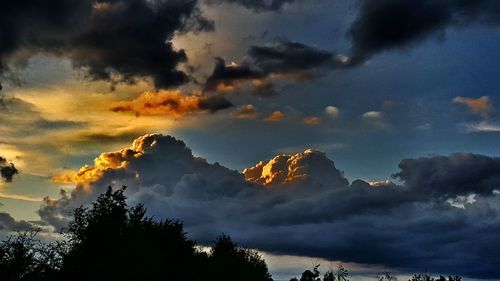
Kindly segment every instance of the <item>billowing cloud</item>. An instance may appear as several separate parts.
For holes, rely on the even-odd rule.
[[[488,196],[493,194],[495,190],[500,188],[500,158],[493,158],[480,155],[465,153],[459,153],[448,156],[440,156],[424,157],[416,159],[407,159],[402,161],[399,165],[401,171],[395,174],[397,178],[404,181],[406,186],[411,189],[426,196],[441,197],[451,197],[461,195],[479,194]]]
[[[4,158],[0,156],[0,175],[3,180],[7,182],[12,182],[13,178],[17,173],[18,175],[18,171],[17,169],[13,163],[11,163]]]
[[[409,1],[389,0],[364,0],[360,2],[359,15],[352,25],[349,32],[352,44],[352,59],[354,64],[364,61],[377,53],[388,50],[407,47],[434,36],[441,36],[448,28],[453,26],[460,27],[475,23],[491,25],[498,25],[500,21],[500,2],[493,0],[480,0],[476,1],[458,0],[413,0]]]
[[[281,41],[272,45],[260,46],[253,46],[248,50],[246,59],[240,64],[226,64],[225,60],[221,58],[217,58],[214,70],[206,82],[205,91],[233,91],[240,88],[244,84],[248,82],[254,89],[254,93],[261,96],[268,96],[274,94],[272,80],[277,79],[294,80],[292,81],[310,80],[321,76],[331,70],[346,67],[348,60],[346,57],[337,55],[331,52],[300,43],[288,41]]]
[[[44,220],[58,227],[64,226],[72,208],[89,202],[109,185],[128,185],[127,194],[131,203],[144,202],[150,213],[159,218],[169,217],[182,219],[190,236],[202,243],[208,242],[221,232],[228,233],[246,246],[273,253],[315,257],[373,265],[381,265],[403,272],[413,272],[425,269],[431,272],[460,275],[477,278],[500,278],[500,273],[496,259],[500,245],[500,196],[498,191],[500,159],[465,153],[448,156],[429,156],[424,158],[403,160],[395,177],[403,184],[397,185],[389,181],[376,182],[354,181],[350,184],[332,162],[321,152],[309,150],[293,155],[281,155],[245,170],[244,175],[193,156],[184,143],[171,137],[158,135],[147,135],[137,139],[131,147],[117,152],[105,153],[96,159],[94,164],[67,178],[77,185],[71,193],[64,192],[59,199],[46,199],[39,213]]]
[[[138,115],[161,115],[178,117],[191,114],[207,112],[214,113],[220,110],[226,109],[232,106],[232,103],[225,98],[216,96],[209,97],[198,94],[183,95],[180,91],[161,91],[157,92],[145,92],[135,99],[130,101],[121,101],[116,103],[111,106],[111,110],[115,112],[132,112]]]
[[[490,97],[484,96],[476,99],[458,96],[453,99],[453,103],[457,104],[461,104],[465,105],[469,109],[471,113],[476,114],[484,118],[487,118],[491,112],[493,108],[493,107],[489,98]]]
[[[253,167],[248,168],[243,171],[246,180],[252,182],[268,187],[288,185],[298,185],[302,187],[312,188],[325,187],[346,187],[348,182],[339,170],[335,167],[334,162],[327,158],[324,153],[310,149],[293,155],[281,155],[277,156],[266,163],[260,162]]]
[[[14,65],[22,65],[31,57],[38,54],[47,54],[70,59],[75,68],[84,70],[87,76],[92,79],[109,81],[113,83],[120,82],[133,83],[140,79],[151,79],[156,88],[164,88],[185,83],[188,79],[187,75],[177,69],[177,65],[188,60],[183,50],[175,50],[171,42],[175,32],[212,30],[213,26],[211,22],[202,16],[196,0],[179,1],[175,0],[148,1],[141,0],[49,0],[42,3],[36,0],[26,1],[1,1],[0,6],[0,32],[2,39],[0,50],[0,77]]]

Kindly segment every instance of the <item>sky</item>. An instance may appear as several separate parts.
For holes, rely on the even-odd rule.
[[[35,226],[44,228],[43,235],[54,236],[71,218],[70,209],[87,204],[108,186],[126,185],[130,203],[145,203],[152,216],[182,218],[190,237],[206,244],[222,232],[265,254],[277,279],[287,279],[320,260],[323,268],[339,263],[350,265],[355,276],[372,276],[385,269],[402,276],[424,271],[440,274],[459,274],[471,280],[482,279],[500,280],[500,195],[500,137],[499,88],[500,2],[493,0],[158,0],[88,0],[0,1],[0,236]]]

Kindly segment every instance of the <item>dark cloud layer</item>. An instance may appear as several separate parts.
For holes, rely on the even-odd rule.
[[[347,62],[347,58],[335,55],[334,53],[300,43],[288,41],[281,41],[275,44],[264,46],[252,46],[248,51],[245,60],[240,64],[226,65],[225,59],[217,58],[214,70],[206,82],[205,90],[210,91],[220,90],[229,87],[233,88],[238,87],[245,82],[251,82],[256,94],[263,95],[273,94],[273,88],[272,79],[301,80],[310,80],[323,75],[331,70],[345,67]]]
[[[102,154],[96,161],[96,166],[86,166],[79,173],[67,177],[78,185],[72,193],[65,193],[57,200],[47,199],[39,212],[44,220],[58,227],[64,226],[70,209],[93,200],[109,183],[118,186],[124,184],[130,186],[127,190],[131,203],[142,202],[149,208],[149,212],[159,218],[170,217],[183,219],[190,236],[200,242],[208,242],[221,232],[227,233],[247,246],[276,253],[300,255],[367,264],[379,264],[404,272],[428,271],[446,274],[457,274],[478,278],[499,278],[498,255],[500,248],[500,197],[498,193],[498,158],[463,153],[449,156],[431,156],[423,158],[403,160],[396,175],[404,184],[399,186],[389,182],[373,184],[358,180],[350,184],[332,162],[320,152],[308,151],[292,156],[278,156],[267,163],[261,163],[246,173],[257,178],[273,179],[266,187],[246,182],[240,173],[195,157],[184,143],[173,138],[159,135],[149,135],[137,139],[131,147],[121,151]]]
[[[92,79],[109,81],[114,83],[119,82],[133,83],[138,79],[148,78],[153,80],[155,87],[164,88],[185,83],[188,79],[186,74],[176,69],[177,65],[188,60],[183,50],[175,50],[170,42],[175,32],[209,30],[213,28],[212,23],[201,15],[196,0],[165,0],[157,1],[135,0],[49,0],[45,1],[29,0],[27,1],[0,1],[0,75],[4,76],[12,64],[24,64],[27,59],[36,54],[49,54],[69,58],[76,68],[85,70],[86,75]]]
[[[13,178],[17,173],[18,175],[18,171],[17,169],[13,163],[11,163],[4,158],[0,156],[0,175],[3,180],[7,182],[12,182]]]
[[[404,181],[406,186],[411,189],[426,196],[441,197],[447,198],[459,195],[478,194],[488,196],[492,195],[495,189],[500,189],[500,158],[493,158],[481,155],[462,153],[459,153],[448,156],[436,156],[402,160],[399,166],[400,171],[393,176]]]
[[[258,12],[269,11],[277,11],[287,4],[289,4],[298,1],[296,0],[207,0],[207,3],[212,4],[231,3],[240,5],[246,8],[251,9]]]
[[[353,63],[361,62],[379,52],[398,48],[404,48],[433,36],[442,36],[449,26],[461,27],[475,23],[496,25],[500,23],[500,3],[495,0],[412,0],[408,1],[390,0],[364,0],[360,2],[359,14],[349,32],[352,43]]]
[[[32,224],[23,220],[19,221],[16,221],[10,214],[2,212],[0,212],[0,231],[25,231],[34,227],[33,226]]]

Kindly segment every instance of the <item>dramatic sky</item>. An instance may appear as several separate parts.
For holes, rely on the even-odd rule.
[[[42,227],[44,236],[53,237],[71,219],[70,210],[91,201],[108,186],[126,185],[130,203],[144,202],[154,217],[182,219],[191,238],[206,244],[224,231],[244,245],[264,252],[276,279],[286,279],[317,262],[325,269],[342,261],[360,278],[388,270],[403,276],[424,271],[440,274],[459,274],[471,279],[500,279],[500,93],[500,1],[494,0],[229,0],[0,0],[0,237],[32,227]]]

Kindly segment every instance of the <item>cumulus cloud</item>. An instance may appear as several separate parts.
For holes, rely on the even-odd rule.
[[[402,184],[397,185],[389,181],[369,182],[358,180],[349,183],[342,173],[324,153],[312,150],[290,155],[280,155],[268,161],[263,161],[240,173],[195,157],[183,142],[168,136],[148,135],[137,139],[131,147],[116,152],[104,153],[96,159],[94,165],[85,167],[79,172],[65,178],[77,186],[71,193],[62,192],[60,199],[46,199],[39,213],[44,220],[58,227],[64,226],[72,208],[89,202],[109,185],[128,185],[127,194],[131,203],[142,202],[149,208],[149,212],[159,218],[169,217],[182,219],[190,236],[202,243],[208,242],[221,232],[228,233],[246,246],[273,253],[299,255],[366,264],[386,266],[404,272],[427,270],[438,273],[455,274],[477,278],[498,278],[500,274],[496,260],[500,245],[500,196],[497,190],[500,183],[500,159],[467,153],[402,160],[399,172],[393,176]]]
[[[399,165],[400,171],[393,176],[405,182],[406,187],[410,188],[416,192],[426,196],[441,197],[451,197],[461,195],[479,194],[489,196],[493,195],[494,191],[500,187],[500,158],[493,158],[481,155],[466,153],[459,153],[448,156],[434,156],[402,160]]]
[[[327,158],[325,154],[319,151],[308,149],[303,152],[292,155],[279,155],[270,160],[266,163],[261,161],[253,167],[248,168],[243,171],[246,180],[252,182],[268,187],[277,187],[285,185],[293,185],[310,188],[321,187],[346,187],[349,183],[335,166],[333,161]]]
[[[203,17],[196,0],[179,1],[175,0],[148,1],[144,0],[50,0],[41,3],[36,0],[26,1],[1,1],[0,6],[0,34],[2,34],[2,44],[0,48],[0,77],[5,75],[12,65],[23,65],[31,57],[38,54],[47,54],[66,58],[71,60],[75,68],[84,70],[87,76],[92,79],[114,82],[134,83],[138,79],[151,79],[156,88],[164,88],[185,83],[189,79],[184,72],[177,70],[177,64],[188,61],[184,51],[174,49],[171,40],[176,32],[213,30],[212,22]]]
[[[160,91],[158,92],[145,92],[135,99],[130,101],[122,101],[115,103],[111,106],[111,111],[118,112],[132,112],[138,115],[161,115],[178,117],[191,114],[207,112],[214,113],[218,111],[232,107],[232,103],[223,97],[213,96],[209,97],[198,94],[183,95],[180,91]]]
[[[248,50],[246,59],[240,64],[226,64],[225,60],[221,58],[217,58],[214,70],[205,83],[205,91],[233,91],[238,89],[248,81],[254,89],[254,93],[261,96],[267,96],[275,94],[272,79],[282,79],[295,81],[310,80],[321,76],[330,70],[344,68],[347,64],[344,57],[338,56],[331,52],[297,42],[285,41],[281,41],[274,44],[263,46],[253,46]]]
[[[453,99],[453,103],[456,104],[461,104],[467,106],[471,113],[476,114],[484,118],[487,118],[491,112],[492,108],[493,108],[490,100],[489,97],[485,96],[476,99],[465,97],[458,96]]]
[[[500,21],[500,4],[494,0],[462,1],[464,0],[413,0],[409,1],[389,0],[363,0],[360,4],[358,15],[351,27],[349,33],[352,44],[352,63],[356,64],[364,61],[377,53],[388,50],[407,47],[434,36],[440,36],[450,27],[462,27],[474,23],[490,25],[498,25]]]
[[[13,163],[11,163],[4,158],[0,156],[0,175],[2,179],[6,182],[12,182],[13,178],[17,173],[18,175],[18,171],[17,169]]]

